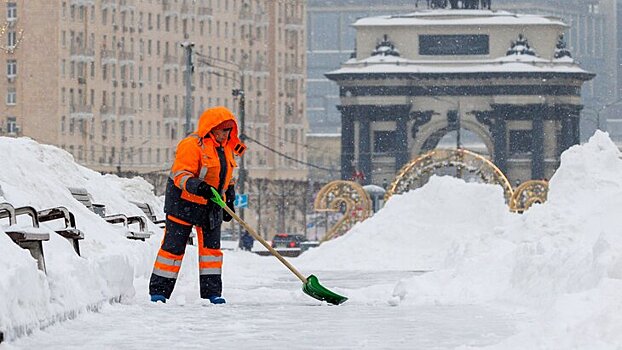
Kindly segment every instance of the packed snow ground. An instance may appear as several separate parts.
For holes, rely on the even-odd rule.
[[[140,348],[156,344],[168,328],[180,333],[184,348],[204,347],[206,342],[232,348],[253,344],[260,349],[294,344],[298,347],[361,348],[619,349],[622,344],[622,219],[622,156],[606,134],[598,132],[587,144],[571,148],[562,155],[562,165],[550,182],[549,200],[521,215],[508,212],[501,188],[437,176],[420,189],[392,198],[381,211],[343,236],[290,261],[305,274],[315,273],[326,287],[350,298],[343,306],[332,306],[312,300],[300,291],[300,283],[275,259],[238,251],[225,252],[224,295],[230,303],[221,307],[199,307],[195,247],[189,247],[178,286],[169,304],[154,306],[147,302],[147,279],[163,233],[155,226],[148,227],[157,234],[147,242],[132,242],[70,197],[67,186],[84,187],[112,213],[142,214],[129,200],[147,202],[161,209],[161,202],[151,194],[151,187],[141,179],[122,179],[111,175],[103,176],[75,164],[66,152],[25,139],[0,139],[0,184],[4,199],[16,205],[31,205],[39,209],[63,204],[75,213],[78,227],[87,234],[82,244],[83,258],[78,258],[64,239],[53,235],[45,247],[48,276],[37,271],[35,261],[0,231],[0,329],[10,341],[6,348],[66,348],[71,346]],[[45,327],[67,318],[77,319]]]

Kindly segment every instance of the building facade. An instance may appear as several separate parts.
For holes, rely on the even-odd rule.
[[[239,115],[239,99],[231,91],[244,87],[245,105],[245,133],[249,147],[244,160],[248,179],[306,181],[307,167],[290,159],[306,160],[305,137],[307,127],[304,80],[306,63],[305,0],[57,0],[45,1],[15,0],[2,3],[6,16],[0,62],[6,64],[7,78],[0,80],[0,89],[6,96],[6,102],[0,105],[0,135],[27,136],[40,142],[59,146],[71,153],[79,163],[98,171],[109,172],[168,175],[177,143],[185,136],[186,52],[181,43],[193,43],[192,56],[190,130],[194,128],[197,118],[206,107],[225,105]]]

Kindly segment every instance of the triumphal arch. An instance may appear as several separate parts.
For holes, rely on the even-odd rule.
[[[343,179],[350,179],[354,173],[366,183],[380,184],[386,179],[392,179],[405,164],[438,146],[440,140],[449,132],[466,130],[478,136],[489,158],[513,184],[533,179],[548,179],[558,167],[561,152],[579,142],[579,120],[582,107],[580,95],[583,83],[592,79],[595,75],[580,68],[566,48],[563,35],[567,27],[559,18],[531,15],[524,15],[486,9],[437,8],[401,15],[362,18],[353,24],[357,31],[355,53],[338,70],[327,73],[327,77],[339,84],[341,103],[338,107],[342,115],[342,138],[341,161]]]

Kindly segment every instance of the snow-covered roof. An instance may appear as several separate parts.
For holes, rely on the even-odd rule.
[[[353,25],[354,27],[373,26],[451,26],[474,25],[486,26],[499,25],[507,26],[510,25],[556,25],[568,27],[560,18],[550,16],[522,14],[517,14],[505,11],[477,10],[424,10],[408,14],[398,15],[388,15],[363,18],[356,21]]]
[[[394,56],[374,56],[359,60],[353,58],[345,62],[340,69],[327,73],[328,77],[346,74],[395,74],[400,73],[409,74],[418,73],[427,74],[470,73],[554,73],[585,74],[591,76],[592,74],[582,69],[571,59],[559,59],[549,60],[534,56],[526,55],[511,55],[493,59],[487,59],[460,61],[458,65],[456,61],[422,60],[416,61]]]

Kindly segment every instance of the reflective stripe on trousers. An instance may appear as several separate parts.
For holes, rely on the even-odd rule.
[[[199,275],[222,275],[223,256],[223,252],[219,249],[212,249],[200,247],[199,252]]]
[[[183,255],[176,255],[168,252],[160,248],[158,255],[154,264],[153,274],[161,277],[175,279],[177,278],[182,264]]]

